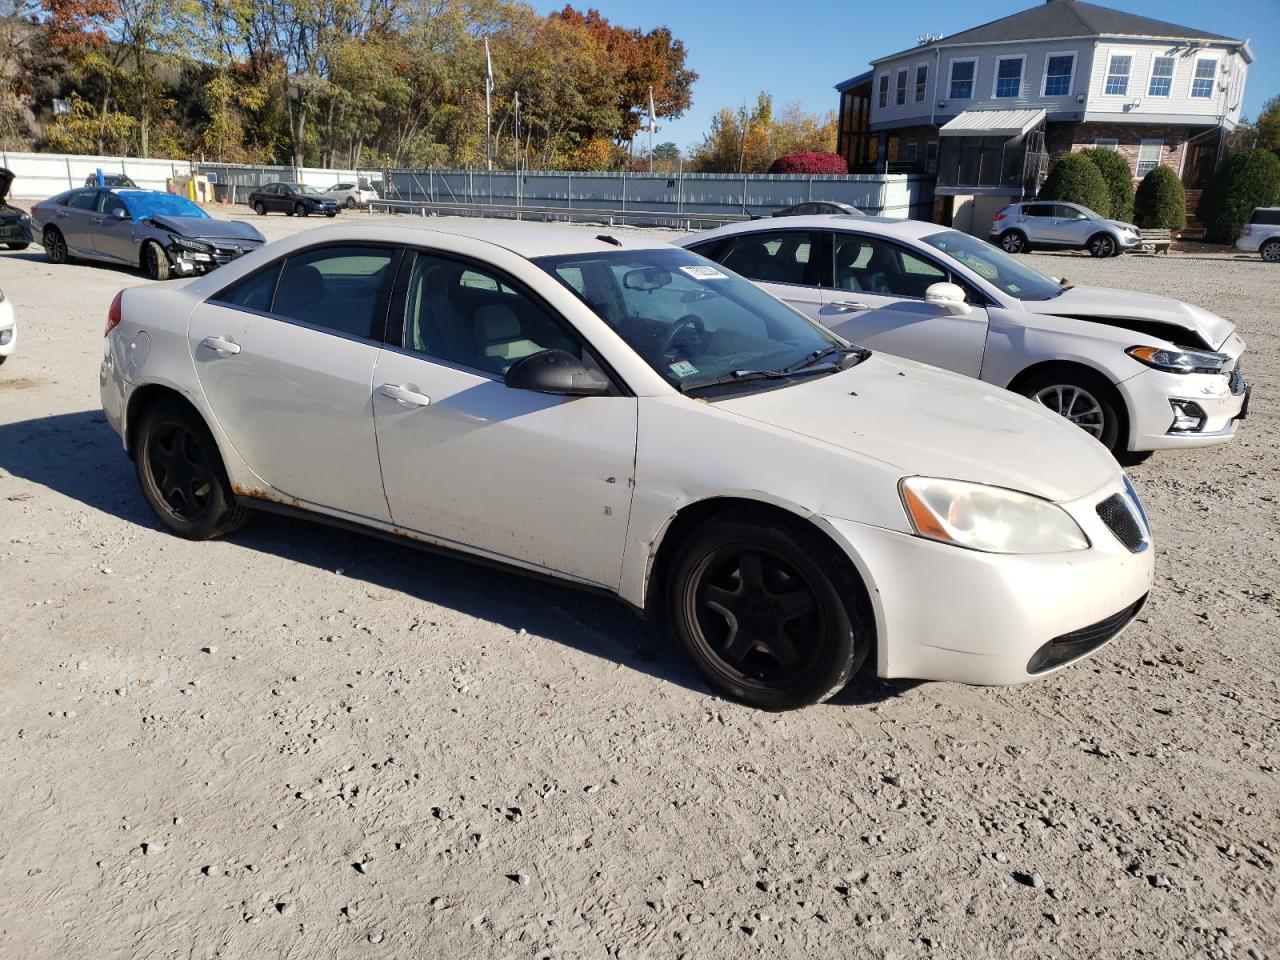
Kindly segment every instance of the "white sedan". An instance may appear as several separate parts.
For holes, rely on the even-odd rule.
[[[143,494],[162,523],[176,535],[199,540],[232,532],[257,508],[322,516],[329,522],[465,554],[618,596],[641,612],[668,619],[680,643],[717,692],[775,710],[809,704],[836,693],[869,655],[879,675],[985,683],[1024,681],[1082,657],[1118,634],[1140,610],[1153,580],[1149,528],[1136,494],[1108,451],[1036,403],[950,373],[854,348],[742,279],[679,247],[554,228],[484,223],[447,229],[390,226],[340,227],[280,240],[181,287],[130,287],[111,306],[101,370],[101,403],[135,465]]]
[[[0,293],[0,366],[16,351],[17,341],[17,323],[15,314],[12,304],[1,290]]]
[[[366,182],[359,182],[346,181],[337,183],[323,192],[323,196],[333,199],[348,209],[354,209],[379,199],[378,193],[369,187]]]
[[[958,372],[1031,397],[1077,424],[1117,454],[1208,445],[1230,440],[1247,411],[1249,391],[1239,362],[1246,346],[1229,320],[1171,298],[1117,290],[1072,286],[1040,274],[978,238],[929,223],[868,217],[821,216],[734,224],[683,239],[680,243],[744,276],[854,343]]]

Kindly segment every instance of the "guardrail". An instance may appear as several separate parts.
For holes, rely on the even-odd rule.
[[[690,231],[753,219],[749,215],[687,212],[621,210],[457,202],[453,203],[395,200],[378,200],[367,203],[366,211],[428,216],[453,215],[475,217],[487,217],[544,222],[580,222],[610,225],[638,225],[675,228]]]

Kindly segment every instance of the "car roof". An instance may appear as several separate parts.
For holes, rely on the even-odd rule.
[[[431,222],[430,226],[395,226],[395,229],[460,236],[494,244],[528,259],[550,256],[603,253],[624,249],[656,249],[669,248],[673,245],[666,241],[611,232],[606,226],[590,231],[554,225],[517,222],[458,218],[452,221],[441,218]],[[613,242],[601,240],[600,236],[609,236]]]
[[[834,230],[847,229],[873,234],[917,239],[951,229],[931,222],[864,215],[836,214],[789,216],[783,222],[770,218],[727,224],[709,231],[680,238],[676,242],[682,245],[714,238],[746,233],[809,228]]]

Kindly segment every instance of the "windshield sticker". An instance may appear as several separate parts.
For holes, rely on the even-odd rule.
[[[686,274],[696,280],[728,279],[727,275],[713,267],[708,265],[683,265],[678,268]]]
[[[678,377],[685,378],[692,376],[698,373],[698,369],[691,363],[686,360],[681,360],[669,365],[669,369]]]

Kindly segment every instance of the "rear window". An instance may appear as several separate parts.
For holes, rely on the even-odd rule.
[[[1280,208],[1257,208],[1253,212],[1250,222],[1254,224],[1267,225],[1280,225]]]

